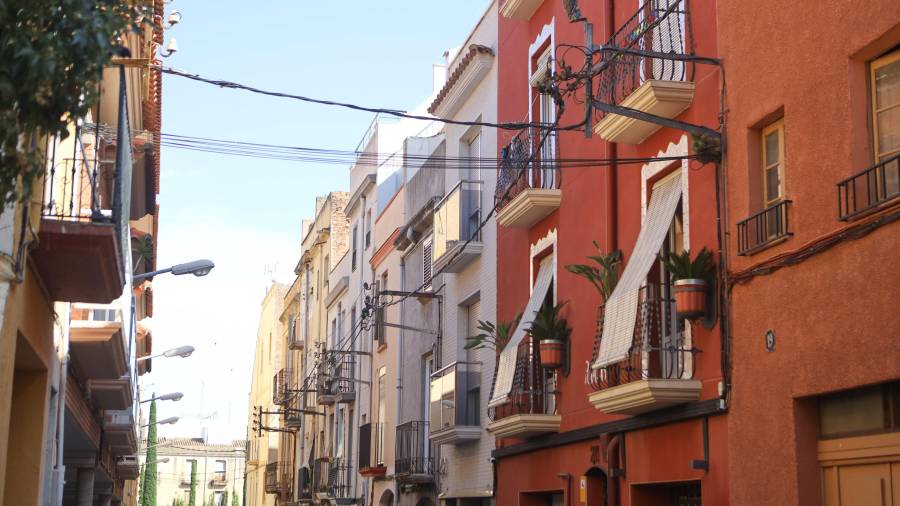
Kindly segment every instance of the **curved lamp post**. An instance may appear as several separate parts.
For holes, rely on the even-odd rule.
[[[178,356],[184,358],[188,357],[194,352],[195,348],[189,345],[176,348],[168,350],[160,354],[137,358],[136,361],[139,362],[147,360],[154,358],[163,356],[168,358]],[[168,395],[174,395],[173,393]],[[169,400],[168,398],[163,400]]]
[[[183,398],[183,394],[180,392],[173,392],[175,393],[164,394],[164,395],[152,397],[149,399],[141,401],[141,403],[145,403],[157,400],[163,401],[167,400],[178,401]]]
[[[134,282],[150,279],[157,275],[167,273],[171,273],[175,275],[192,274],[199,277],[207,275],[216,265],[210,260],[206,259],[203,259],[175,265],[171,267],[146,273],[135,275],[132,277]]]

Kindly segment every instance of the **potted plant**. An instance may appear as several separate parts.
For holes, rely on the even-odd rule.
[[[676,311],[680,317],[691,319],[699,318],[706,313],[706,296],[714,268],[712,252],[704,247],[692,260],[690,251],[686,250],[681,253],[669,252],[658,257],[668,272],[672,274],[675,280],[674,286],[676,303]]]
[[[603,254],[597,242],[593,240],[593,245],[598,251],[598,255],[589,255],[587,258],[593,261],[597,265],[589,264],[577,264],[567,265],[566,269],[570,272],[586,279],[597,289],[604,301],[606,301],[612,293],[618,281],[619,270],[622,260],[622,253],[618,250],[605,254]]]
[[[566,302],[555,305],[544,304],[536,314],[534,320],[529,323],[528,331],[534,339],[538,339],[540,346],[540,359],[542,367],[554,369],[562,366],[564,362],[565,342],[569,334],[569,330],[566,319],[560,317],[560,312]]]
[[[508,322],[499,322],[495,324],[489,321],[479,320],[477,329],[482,333],[465,338],[467,342],[464,349],[472,349],[491,348],[501,352],[511,338],[518,321],[521,317],[521,312],[516,318]]]

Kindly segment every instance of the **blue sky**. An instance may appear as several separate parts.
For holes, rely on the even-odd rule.
[[[155,312],[152,323],[155,352],[187,343],[198,348],[193,357],[154,360],[153,372],[143,377],[145,394],[183,391],[186,397],[179,403],[165,402],[159,406],[160,417],[181,416],[179,424],[161,427],[161,435],[200,436],[201,426],[208,426],[214,440],[244,437],[249,384],[259,311],[265,288],[273,277],[289,283],[299,252],[300,219],[313,215],[314,197],[332,190],[347,190],[347,167],[234,157],[163,148],[160,202],[159,267],[197,258],[211,258],[218,267],[206,278],[162,276],[154,280]],[[441,63],[444,50],[461,45],[487,6],[488,0],[456,0],[449,2],[401,0],[327,2],[302,0],[256,2],[180,0],[166,6],[182,13],[183,22],[166,33],[177,38],[180,51],[163,62],[177,69],[279,91],[389,108],[412,109],[431,93],[431,65]],[[173,76],[164,77],[163,133],[309,147],[354,149],[373,117],[369,114],[218,88]]]

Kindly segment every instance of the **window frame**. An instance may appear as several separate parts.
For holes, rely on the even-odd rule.
[[[869,65],[870,97],[872,137],[873,145],[873,154],[875,163],[880,163],[880,161],[891,157],[900,154],[900,146],[896,147],[892,151],[880,152],[879,142],[878,113],[887,111],[894,108],[900,108],[900,101],[879,110],[876,103],[877,91],[877,85],[875,77],[877,70],[900,61],[900,49],[896,49],[872,61]]]
[[[780,118],[764,126],[760,131],[760,148],[761,152],[760,167],[760,174],[762,179],[761,192],[762,201],[764,209],[774,206],[785,200],[786,191],[785,184],[785,164],[786,160],[785,153],[785,134],[784,119]],[[769,199],[769,187],[767,175],[771,165],[767,165],[767,137],[774,132],[777,133],[778,143],[778,157],[776,161],[779,181],[778,194],[774,199]]]
[[[423,284],[425,291],[430,291],[433,287],[432,281],[434,276],[433,240],[433,235],[430,235],[422,241],[422,264]]]

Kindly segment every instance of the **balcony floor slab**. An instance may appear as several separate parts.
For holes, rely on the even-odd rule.
[[[701,387],[701,382],[697,380],[673,379],[644,379],[600,390],[589,395],[589,400],[593,406],[604,413],[613,414],[635,415],[665,408],[679,404],[699,400]]]
[[[559,432],[561,420],[561,416],[552,414],[516,414],[491,422],[486,429],[491,432],[498,438],[521,438],[525,439],[548,433]]]

